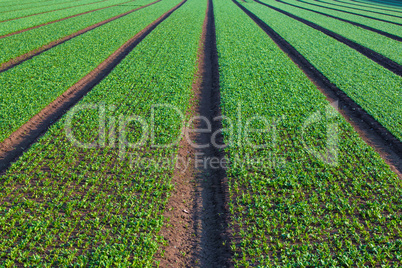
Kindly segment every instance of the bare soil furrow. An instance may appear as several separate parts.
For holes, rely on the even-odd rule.
[[[27,28],[14,32],[10,33],[0,36],[0,39],[11,36],[28,31],[34,29],[38,28],[51,24],[66,20],[72,18],[80,16],[97,11],[120,5],[136,1],[137,0],[132,0],[118,4],[113,5],[92,10],[77,14],[73,15],[63,18],[45,23]]]
[[[400,23],[395,22],[382,19],[374,17],[361,14],[348,11],[340,9],[333,8],[324,6],[311,3],[300,0],[296,0],[296,1],[311,5],[316,6],[322,8],[328,9],[345,13],[358,16],[367,18],[371,19],[388,23],[400,26],[402,26],[402,24]]]
[[[280,0],[275,0],[278,2],[291,6],[301,9],[316,13],[317,14],[323,15],[334,19],[348,23],[359,27],[368,30],[379,34],[397,41],[402,42],[402,37],[395,35],[389,33],[378,29],[373,28],[369,26],[355,22],[337,17],[332,15],[320,12],[315,10],[302,7]]]
[[[134,36],[123,45],[92,71],[67,90],[64,93],[34,116],[26,123],[13,133],[2,143],[0,143],[0,172],[8,168],[13,161],[14,161],[26,150],[52,125],[85,95],[114,69],[125,57],[132,50],[150,33],[162,22],[172,14],[176,10],[188,0],[184,0],[171,9]]]
[[[200,43],[198,57],[198,70],[193,88],[194,97],[190,102],[190,115],[203,118],[206,120],[195,120],[194,125],[184,130],[186,138],[180,142],[179,159],[190,160],[191,166],[183,172],[177,167],[173,181],[176,185],[173,196],[170,198],[165,216],[170,218],[169,227],[164,227],[161,233],[168,241],[169,245],[163,248],[164,257],[157,257],[161,262],[161,267],[228,267],[232,266],[230,262],[231,253],[229,247],[227,228],[227,192],[226,171],[221,167],[213,167],[207,163],[208,159],[223,159],[223,152],[211,143],[213,133],[217,133],[222,128],[221,121],[215,120],[220,114],[219,71],[212,0],[209,0]],[[207,133],[193,132],[196,130],[208,128],[206,121],[211,122],[211,131]],[[221,135],[217,138],[218,144],[223,145],[223,138]]]
[[[361,137],[369,146],[373,147],[398,175],[402,178],[402,142],[398,139],[387,129],[383,126],[359,105],[355,102],[345,93],[335,85],[289,43],[263,21],[235,0],[231,0],[241,9],[277,44],[279,48],[287,54],[292,61],[296,64],[327,98],[330,102],[339,101],[339,111],[346,120],[351,124]]]
[[[99,1],[98,1],[90,3],[78,5],[70,7],[61,8],[53,10],[47,11],[42,12],[29,15],[19,17],[15,18],[8,19],[0,21],[0,23],[11,21],[24,18],[30,17],[38,15],[45,14],[57,11],[73,8],[82,6],[91,5],[96,3],[105,2],[109,0],[101,0]]]
[[[209,146],[196,149],[197,156],[202,156],[202,165],[198,167],[198,183],[199,187],[196,201],[198,210],[196,222],[197,223],[200,240],[199,249],[196,256],[200,267],[230,267],[230,262],[231,252],[229,248],[229,239],[227,231],[228,221],[227,217],[228,213],[227,205],[228,199],[228,192],[225,169],[221,166],[217,167],[213,167],[208,159],[218,159],[221,163],[224,158],[224,152],[212,142],[214,140],[213,133],[219,133],[216,137],[217,144],[224,146],[224,140],[221,132],[222,128],[222,122],[216,119],[221,116],[220,105],[219,70],[218,55],[216,43],[215,21],[212,0],[209,0],[205,24],[205,39],[201,65],[202,80],[200,89],[198,113],[205,118],[211,123],[212,129],[211,133],[198,133],[197,141],[199,145],[209,144]],[[204,129],[208,126],[200,122],[200,128]]]
[[[365,10],[360,8],[351,7],[347,7],[347,8],[356,10],[360,11],[373,13],[376,14],[388,16],[398,18],[402,18],[401,16],[394,15],[380,12],[374,11]],[[340,7],[345,8],[345,6],[337,4],[324,2],[325,1],[315,0],[314,1],[326,4],[330,4],[331,5]]]
[[[0,73],[8,70],[34,57],[63,43],[76,37],[92,30],[110,22],[130,14],[134,12],[147,7],[161,1],[161,0],[156,1],[149,4],[126,12],[95,24],[87,27],[79,31],[64,37],[58,40],[53,41],[41,47],[34,50],[28,52],[0,65]]]
[[[357,51],[385,68],[398,75],[402,77],[402,66],[394,61],[373,50],[363,46],[355,42],[325,28],[307,20],[285,11],[262,2],[258,0],[255,0],[255,2],[270,8],[285,15],[305,24],[331,37]]]

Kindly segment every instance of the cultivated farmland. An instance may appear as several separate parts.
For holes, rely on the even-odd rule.
[[[61,0],[0,0],[0,267],[402,267],[402,5],[394,0]]]

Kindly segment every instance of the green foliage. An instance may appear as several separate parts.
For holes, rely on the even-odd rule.
[[[286,40],[334,84],[344,92],[398,138],[402,140],[402,101],[402,78],[374,62],[358,52],[328,36],[304,24],[268,8],[264,8],[254,3],[243,5],[264,21]]]
[[[234,145],[226,150],[231,164],[227,172],[229,185],[231,228],[234,239],[231,244],[236,267],[324,267],[385,265],[394,266],[401,262],[402,231],[401,204],[401,184],[398,178],[372,148],[366,145],[345,119],[336,112],[304,74],[249,17],[229,0],[214,0],[221,83],[222,113],[236,122],[258,115],[268,119],[268,127],[260,124],[259,128],[265,128],[268,132],[249,135],[250,144],[244,134],[244,124],[235,123]],[[320,44],[320,60],[325,64],[332,60],[331,55],[346,53],[338,47],[339,52],[331,54],[324,51],[328,43],[322,36],[314,35],[294,22],[267,10],[256,4],[241,3],[256,13],[269,24],[281,30],[280,34],[286,31],[293,33],[291,40],[311,44],[302,51],[314,51],[314,42]],[[331,126],[336,126],[338,135],[336,144],[337,156],[336,163],[318,157],[310,149],[324,153],[328,148],[326,143]],[[308,126],[304,124],[315,115],[321,117]],[[255,148],[251,145],[266,143],[265,148]],[[225,136],[228,141],[231,133],[225,132]],[[351,76],[348,81],[361,77]]]
[[[341,21],[308,11],[289,6],[275,1],[264,0],[261,2],[265,2],[272,6],[278,7],[278,8],[317,24],[327,29],[345,37],[377,52],[402,65],[402,47],[399,42],[372,32]],[[402,30],[400,29],[400,35],[402,34]],[[315,9],[314,7],[310,7],[310,9]]]
[[[348,7],[357,8],[361,10],[379,12],[384,13],[392,15],[401,16],[401,9],[388,7],[386,8],[382,7],[379,5],[374,6],[372,5],[366,5],[362,2],[359,3],[350,1],[351,0],[348,0],[344,1],[337,1],[337,3],[336,4],[343,7]],[[324,1],[324,2],[328,3],[325,1]]]
[[[162,215],[172,187],[171,181],[174,165],[145,167],[131,165],[130,156],[158,160],[169,157],[174,158],[178,150],[177,146],[166,148],[151,148],[149,143],[139,148],[127,148],[125,157],[120,159],[118,146],[113,147],[109,138],[106,147],[85,149],[77,147],[66,139],[64,125],[68,113],[56,124],[0,178],[0,262],[6,264],[22,264],[26,266],[89,267],[150,267],[156,264],[153,257],[164,239],[157,234],[165,221]],[[192,85],[196,71],[198,46],[207,4],[189,0],[151,33],[98,85],[79,102],[78,106],[85,104],[103,104],[107,109],[108,124],[115,117],[136,115],[149,119],[151,105],[159,103],[172,104],[184,113],[188,108]],[[86,110],[75,115],[73,121],[74,131],[78,141],[98,139],[97,110]],[[181,130],[181,122],[177,117],[165,118],[160,113],[155,116],[157,128],[164,129],[159,141],[165,141],[171,137],[178,136]],[[129,139],[135,139],[139,132],[128,132]]]
[[[9,12],[2,12],[0,15],[0,19],[1,21],[10,19],[17,18],[34,14],[61,9],[73,7],[84,4],[90,4],[94,2],[96,2],[96,0],[86,0],[81,2],[73,1],[64,1],[64,3],[60,3],[60,1],[56,1],[55,0],[45,3],[48,5],[40,5],[40,3],[37,3],[29,8],[28,9],[29,5],[20,9],[20,8],[11,9],[7,10]]]
[[[27,15],[34,14],[38,14],[38,15],[31,16],[10,21],[0,23],[0,35],[3,35],[27,28],[45,23],[69,16],[112,5],[126,2],[127,0],[113,0],[75,7],[73,7],[81,4],[97,2],[93,0],[86,0],[84,1],[74,2],[66,3],[66,4],[39,8],[37,9],[29,9],[22,11],[17,11],[8,13],[4,13],[0,20],[4,20],[8,19],[17,18]],[[71,8],[49,12],[50,13],[40,14],[37,13],[62,8],[63,7],[70,6]],[[24,8],[27,6],[23,6]]]
[[[400,23],[402,23],[402,18],[398,18],[380,14],[373,13],[368,11],[361,10],[357,10],[346,7],[341,7],[332,5],[327,2],[329,1],[319,1],[321,2],[309,0],[302,0],[302,1],[310,3],[314,3],[316,5],[323,7],[327,7],[340,10],[354,13],[363,15],[377,18],[389,21]],[[385,13],[387,12],[383,12],[381,13]],[[335,3],[338,4],[340,3]]]
[[[285,2],[293,4],[298,6],[316,10],[323,13],[332,15],[341,18],[366,25],[386,32],[394,34],[394,35],[401,36],[401,27],[397,25],[390,24],[386,22],[379,21],[351,14],[346,13],[339,11],[332,10],[322,7],[314,6],[307,3],[316,3],[318,2],[306,1],[302,2],[295,0],[284,0]],[[357,13],[359,12],[354,12]]]
[[[8,61],[11,59],[33,50],[41,47],[53,41],[57,40],[102,21],[136,8],[135,6],[129,5],[127,6],[117,6],[97,11],[63,21],[51,24],[35,29],[15,35],[0,39],[0,45],[2,49],[0,52],[0,64]],[[144,5],[150,3],[151,1],[140,1],[136,1],[136,5]]]
[[[55,47],[7,71],[0,74],[0,82],[2,86],[0,93],[0,115],[2,119],[0,123],[0,141],[2,141],[55,99],[95,68],[116,50],[137,33],[179,2],[175,0],[167,0],[153,5],[106,24]]]

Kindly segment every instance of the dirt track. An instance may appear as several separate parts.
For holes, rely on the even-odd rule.
[[[113,68],[122,61],[129,52],[133,49],[151,32],[163,21],[188,0],[183,1],[165,13],[160,17],[134,36],[123,45],[92,71],[71,87],[54,101],[34,116],[26,123],[13,133],[2,143],[0,143],[0,172],[4,170],[35,142],[39,136],[45,132],[53,124],[71,107],[75,104],[88,92],[113,70]]]
[[[236,1],[232,0],[235,4],[247,14],[289,57],[307,76],[327,98],[330,102],[339,101],[339,111],[344,117],[354,128],[368,145],[372,146],[402,179],[402,142],[398,139],[341,90],[332,83],[301,54],[289,43],[264,22]]]
[[[212,1],[209,0],[199,47],[197,79],[193,86],[194,98],[190,101],[191,109],[189,113],[193,116],[203,116],[213,123],[211,133],[189,133],[190,140],[195,142],[196,146],[191,146],[184,137],[180,145],[179,157],[191,160],[191,167],[183,173],[176,169],[174,178],[175,188],[173,196],[169,200],[167,211],[164,216],[170,218],[169,226],[163,228],[161,233],[167,240],[169,245],[163,248],[164,257],[158,256],[157,260],[161,261],[161,267],[231,267],[230,260],[229,237],[227,231],[227,212],[226,203],[227,199],[226,174],[224,168],[213,168],[209,165],[195,164],[197,155],[204,160],[209,157],[222,160],[223,156],[222,152],[211,144],[212,133],[222,128],[221,123],[212,119],[220,115],[219,71],[216,44],[215,26]],[[206,122],[199,120],[192,127],[199,129],[207,128]],[[217,138],[219,144],[223,144],[223,136]]]

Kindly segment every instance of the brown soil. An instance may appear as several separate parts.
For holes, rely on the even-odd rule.
[[[174,187],[163,215],[166,219],[166,223],[159,234],[166,240],[167,244],[161,248],[154,260],[160,262],[160,267],[195,267],[194,256],[194,245],[197,244],[199,239],[195,230],[195,209],[194,204],[196,197],[196,179],[194,165],[190,164],[186,170],[182,162],[178,161],[175,170],[172,180]],[[178,157],[187,161],[192,160],[195,153],[193,148],[183,138],[179,145],[179,150]],[[183,130],[183,135],[185,135],[185,130]],[[196,111],[189,111],[191,113]]]
[[[45,23],[27,28],[14,32],[10,33],[0,36],[0,39],[10,36],[18,34],[24,32],[44,26],[58,22],[83,15],[97,11],[124,4],[136,1],[137,0],[132,0],[118,4],[113,5],[92,10],[77,14],[63,18]]]
[[[64,37],[58,40],[53,41],[41,47],[26,53],[0,65],[0,73],[8,70],[34,57],[63,43],[85,33],[101,26],[115,20],[130,14],[134,12],[154,4],[162,0],[158,0],[146,5],[129,11],[118,15],[108,19],[87,27],[79,31]]]
[[[264,22],[248,10],[239,4],[236,0],[231,0],[240,8],[277,44],[279,48],[287,54],[292,61],[296,64],[327,98],[330,102],[339,101],[339,111],[360,135],[367,144],[373,147],[398,175],[402,179],[402,142],[398,139],[348,96],[340,89],[333,84],[302,55],[284,39]]]
[[[397,75],[402,76],[402,66],[388,58],[375,51],[361,45],[355,42],[327,29],[307,20],[280,9],[259,1],[260,0],[255,0],[255,2],[270,8],[285,15],[303,23],[331,37],[357,51],[385,68],[389,70]]]
[[[188,132],[192,129],[206,128],[205,121],[194,122],[194,125],[185,130],[189,135],[190,141],[195,141],[196,146],[192,146],[184,137],[180,144],[179,157],[190,161],[190,166],[184,173],[177,169],[173,180],[176,185],[173,195],[169,200],[165,217],[170,218],[169,225],[164,227],[160,233],[168,240],[168,245],[162,248],[164,255],[157,256],[156,260],[160,261],[161,267],[230,267],[230,253],[227,229],[227,210],[226,206],[227,194],[226,174],[224,168],[215,168],[208,166],[196,165],[196,154],[203,155],[198,158],[213,157],[223,160],[223,153],[218,149],[213,147],[211,143],[211,134],[221,128],[221,122],[213,122],[213,118],[220,115],[220,104],[218,60],[216,46],[215,27],[212,1],[209,0],[199,48],[198,70],[193,88],[194,97],[190,103],[190,116],[204,116],[212,122],[212,133],[202,133]],[[223,144],[223,136],[218,138],[219,144]],[[199,148],[200,146],[209,144],[208,148]]]
[[[331,15],[321,12],[296,5],[280,0],[275,0],[278,2],[291,6],[301,9],[316,13],[317,14],[323,15],[334,19],[348,23],[353,25],[379,34],[397,41],[402,42],[402,37],[388,33],[384,31],[377,29],[371,27],[366,25],[351,21],[344,19]]]
[[[4,22],[11,21],[15,20],[29,17],[39,15],[53,12],[68,9],[83,6],[89,5],[102,2],[109,1],[107,0],[100,0],[100,1],[84,4],[74,6],[70,7],[61,8],[53,10],[47,11],[42,12],[33,14],[20,17],[8,19],[0,21],[0,23]]]
[[[42,134],[64,114],[71,107],[75,104],[88,92],[112,71],[114,67],[122,61],[129,52],[133,49],[151,32],[163,21],[188,0],[183,1],[165,13],[129,40],[92,71],[71,87],[54,101],[38,113],[0,144],[0,172],[10,166],[11,162],[15,160],[36,141],[38,137]]]

